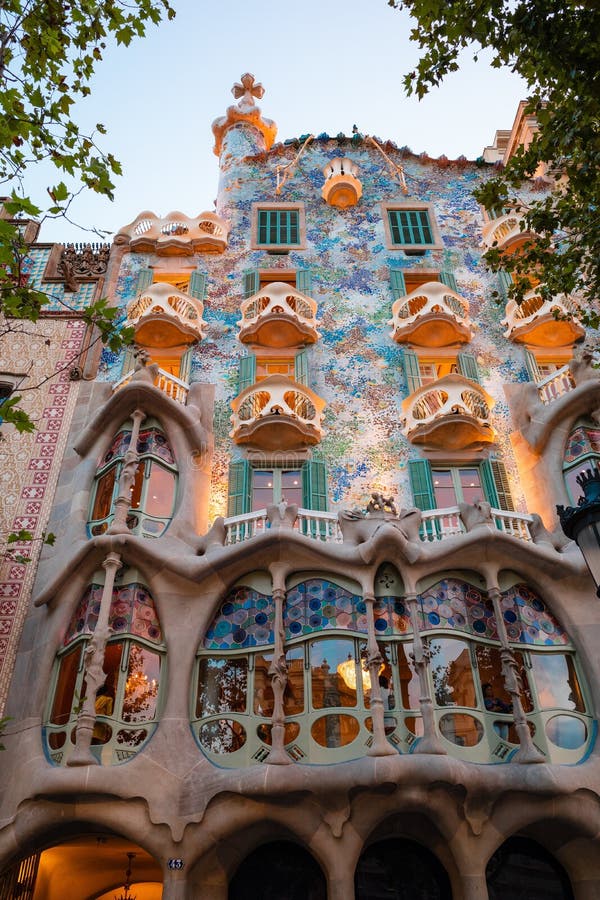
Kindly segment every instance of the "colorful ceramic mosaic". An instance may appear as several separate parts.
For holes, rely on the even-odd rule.
[[[65,285],[60,282],[44,282],[42,278],[50,256],[51,248],[34,248],[30,252],[27,270],[30,285],[46,295],[49,301],[43,308],[45,312],[64,312],[68,309],[79,311],[83,310],[92,302],[97,282],[84,282],[80,284],[77,292],[73,293],[65,291]]]
[[[492,640],[498,640],[497,628],[492,605],[485,593],[468,583],[452,578],[448,578],[441,581],[424,592],[419,598],[421,613],[421,626],[422,630],[441,629],[451,629],[465,632],[475,636]]]
[[[374,624],[376,635],[382,637],[396,635],[401,635],[412,633],[412,628],[409,611],[402,599],[397,597],[382,597],[376,599],[373,606],[374,614]]]
[[[501,602],[508,639],[512,642],[542,646],[562,646],[569,643],[568,636],[537,594],[524,584],[518,584],[503,593]]]
[[[226,650],[234,650],[274,643],[274,607],[272,598],[248,587],[238,587],[231,592],[221,606],[206,634],[203,644],[205,649]]]
[[[140,430],[137,448],[138,455],[154,455],[171,465],[175,464],[173,453],[164,434],[155,428]],[[115,437],[109,449],[104,456],[101,464],[104,465],[124,456],[129,447],[132,433],[128,430],[121,430]]]
[[[109,617],[109,625],[113,633],[140,637],[156,644],[162,643],[162,632],[153,600],[148,590],[142,585],[134,583],[117,587],[113,591],[113,595]],[[64,641],[65,646],[80,636],[93,633],[97,623],[102,595],[103,586],[94,584],[89,587],[82,598],[70,622]]]
[[[565,463],[570,463],[583,456],[588,454],[595,453],[600,454],[600,430],[596,429],[579,426],[573,430],[569,436],[565,450],[564,459]]]
[[[284,624],[286,641],[307,634],[335,629],[346,630],[361,633],[367,633],[366,607],[362,598],[331,582],[320,579],[310,579],[299,584],[288,592],[284,613]]]

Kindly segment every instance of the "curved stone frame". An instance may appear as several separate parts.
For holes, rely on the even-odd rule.
[[[163,635],[161,643],[155,643],[132,631],[113,631],[106,645],[123,644],[124,649],[119,665],[113,711],[110,715],[97,715],[97,722],[112,729],[108,741],[93,744],[92,754],[99,764],[112,765],[126,762],[142,751],[150,741],[159,725],[166,692],[163,686],[168,676],[166,643]],[[69,751],[73,751],[75,731],[78,719],[78,709],[85,702],[81,690],[85,677],[86,650],[94,633],[93,629],[75,636],[56,649],[50,676],[42,728],[42,743],[45,756],[50,764],[62,766],[69,764]],[[145,721],[133,723],[117,717],[113,712],[123,706],[125,677],[124,659],[129,663],[132,645],[145,648],[160,658],[160,677],[153,716]],[[61,724],[51,723],[50,717],[57,687],[62,660],[79,646],[79,660],[68,722]],[[135,569],[127,569],[128,574],[119,578],[134,579],[114,586],[112,595],[121,588],[139,584],[147,590],[156,609],[153,594],[137,578]],[[54,748],[50,745],[51,735],[67,731],[65,742],[59,747]],[[94,584],[102,589],[104,578],[98,572]],[[131,732],[128,744],[126,732]],[[69,621],[74,617],[75,607]]]
[[[143,509],[141,504],[137,509],[129,509],[128,526],[133,533],[152,538],[165,534],[169,527],[180,501],[179,478],[179,470],[176,457],[171,448],[164,429],[156,419],[150,417],[141,424],[140,435],[147,430],[155,431],[163,436],[173,458],[172,464],[151,451],[139,453],[137,465],[150,463],[156,465],[174,475],[174,487],[170,514],[166,516],[152,516]],[[90,490],[90,496],[87,532],[89,537],[105,533],[115,516],[115,504],[119,491],[119,479],[125,463],[125,450],[123,453],[104,463],[100,457],[93,484]],[[99,482],[108,473],[111,468],[115,468],[115,473],[109,514],[101,519],[92,519],[91,516],[94,508]],[[114,435],[113,442],[123,433],[131,433],[132,423],[128,419]],[[162,525],[161,529],[152,530],[147,523],[154,523],[158,526]],[[131,517],[138,519],[137,523],[129,523]],[[143,481],[147,480],[146,473]],[[146,484],[145,491],[149,490]]]
[[[573,470],[580,471],[587,463],[589,468],[598,467],[600,464],[600,450],[589,449],[569,462],[565,461],[566,450],[567,446],[570,441],[573,434],[579,428],[583,429],[586,433],[591,430],[597,431],[600,435],[600,427],[592,421],[579,420],[574,423],[565,440],[564,445],[562,470],[565,488],[569,496],[569,501],[570,505],[576,505],[578,501],[578,497],[572,496],[567,483],[567,473]],[[583,492],[579,495],[583,497]]]

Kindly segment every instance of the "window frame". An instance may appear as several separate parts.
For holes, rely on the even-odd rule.
[[[440,250],[444,247],[432,204],[420,202],[382,202],[381,205],[383,222],[387,248],[391,250],[415,251]],[[429,227],[431,231],[432,241],[428,243],[418,243],[394,242],[390,213],[402,211],[412,212],[420,212],[425,211],[427,214]]]
[[[296,203],[274,202],[254,202],[251,209],[251,249],[262,249],[274,253],[286,253],[293,250],[306,250],[305,204],[301,202]],[[259,213],[265,211],[296,211],[298,215],[298,243],[280,243],[260,242],[259,237]]]

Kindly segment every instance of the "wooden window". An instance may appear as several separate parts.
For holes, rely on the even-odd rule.
[[[258,243],[262,245],[300,245],[299,209],[259,209],[257,215]]]
[[[389,210],[388,214],[393,243],[400,245],[413,245],[433,244],[433,235],[427,210]]]

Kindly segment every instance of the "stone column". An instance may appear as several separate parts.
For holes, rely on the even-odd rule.
[[[366,606],[366,613],[368,630],[367,653],[367,662],[371,685],[370,694],[370,703],[373,732],[373,743],[366,753],[370,756],[382,756],[397,755],[397,751],[388,743],[385,734],[383,699],[379,679],[379,673],[383,660],[376,639],[374,620],[374,596],[365,594],[364,599]]]
[[[502,612],[501,599],[501,593],[497,585],[487,587],[488,595],[492,602],[497,626],[498,636],[502,647],[501,651],[502,671],[505,688],[511,697],[514,722],[519,740],[519,748],[510,761],[526,764],[537,763],[545,763],[546,759],[534,745],[526,719],[521,700],[520,691],[521,686],[518,671],[518,664],[514,652],[509,643]]]
[[[285,733],[285,719],[284,696],[288,681],[288,668],[286,659],[284,642],[285,638],[283,622],[283,609],[286,596],[284,576],[277,570],[273,575],[273,598],[275,609],[274,635],[275,641],[273,659],[268,671],[271,677],[274,700],[273,712],[271,719],[271,750],[265,760],[266,764],[285,765],[293,763],[285,749],[284,737]]]
[[[461,873],[460,878],[461,892],[460,896],[462,900],[488,900],[488,893],[485,872],[474,874]]]
[[[113,520],[107,531],[108,534],[128,533],[127,518],[131,503],[131,490],[134,484],[139,458],[137,447],[141,423],[146,415],[144,411],[136,408],[131,417],[133,422],[129,447],[125,454],[124,461],[119,481],[118,495],[115,501],[115,510]]]
[[[419,702],[423,723],[423,736],[416,747],[413,753],[446,755],[446,752],[438,736],[433,709],[433,704],[428,674],[431,653],[428,646],[422,639],[419,622],[417,597],[416,593],[412,592],[406,594],[405,601],[409,609],[413,633],[413,651],[411,655],[419,678],[420,694]]]
[[[120,555],[110,552],[103,563],[106,573],[96,628],[85,650],[84,658],[85,662],[84,679],[86,683],[86,695],[83,699],[76,726],[76,743],[67,761],[68,766],[97,765],[99,763],[91,751],[91,741],[96,718],[95,705],[97,691],[107,678],[103,668],[106,644],[110,634],[109,620],[115,576],[122,564]]]
[[[343,872],[330,873],[327,886],[327,896],[328,900],[354,900],[355,896],[354,883],[354,870],[351,868]]]

